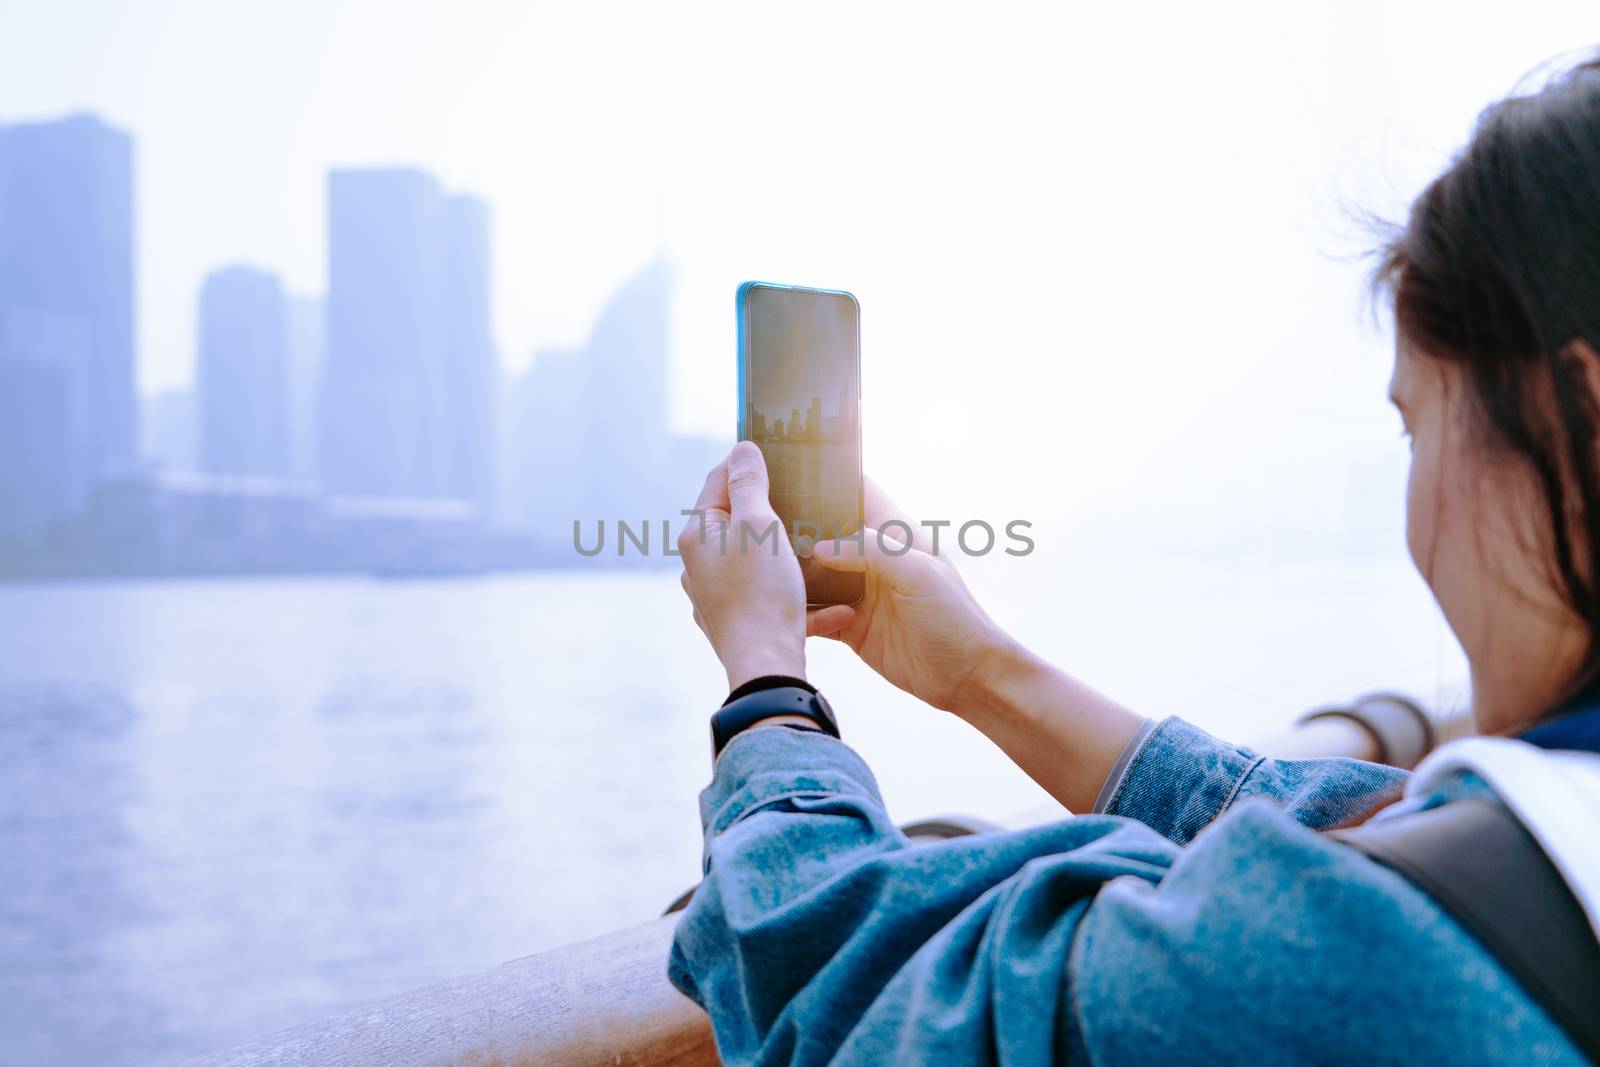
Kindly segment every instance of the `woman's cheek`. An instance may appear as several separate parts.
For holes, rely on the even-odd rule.
[[[1414,564],[1428,586],[1453,632],[1470,657],[1478,646],[1482,622],[1478,582],[1480,570],[1473,547],[1475,519],[1464,496],[1472,491],[1472,484],[1460,464],[1463,456],[1447,433],[1421,433],[1416,439],[1407,492],[1407,543]]]
[[[1407,546],[1414,564],[1426,582],[1433,585],[1433,557],[1438,526],[1438,476],[1433,451],[1427,441],[1417,441],[1413,446],[1407,486],[1406,527]]]

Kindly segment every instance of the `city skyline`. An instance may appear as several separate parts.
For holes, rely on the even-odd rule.
[[[852,402],[850,384],[845,382],[840,389],[840,397],[831,411],[825,407],[821,395],[805,396],[804,392],[786,393],[774,390],[758,390],[747,404],[746,423],[750,439],[759,442],[768,440],[807,443],[857,444],[859,435],[858,417]]]
[[[671,268],[658,257],[626,279],[599,315],[583,348],[542,356],[521,376],[505,375],[491,334],[490,204],[468,193],[449,191],[420,167],[333,168],[328,172],[327,294],[290,294],[277,272],[242,262],[211,267],[197,286],[195,374],[188,389],[138,396],[131,323],[136,243],[130,223],[132,137],[88,115],[0,128],[0,222],[24,238],[0,246],[0,442],[0,539],[7,547],[0,571],[52,573],[229,572],[548,565],[571,520],[676,512],[679,492],[714,462],[721,439],[675,433],[669,419]]]

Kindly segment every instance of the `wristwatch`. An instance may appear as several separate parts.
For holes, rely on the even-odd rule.
[[[839,739],[840,732],[835,715],[825,698],[812,686],[800,679],[782,676],[770,676],[753,680],[738,687],[711,717],[712,752],[714,760],[732,738],[759,722],[777,715],[794,715],[809,719],[818,731]]]

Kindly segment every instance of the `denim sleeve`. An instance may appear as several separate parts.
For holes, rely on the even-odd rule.
[[[760,728],[735,737],[718,760],[712,784],[701,794],[705,876],[679,923],[669,961],[671,982],[709,1011],[723,1062],[734,1064],[980,1063],[999,1033],[1018,1062],[1050,1062],[1063,1021],[1060,970],[1091,888],[1123,874],[1154,883],[1167,868],[1175,846],[1135,823],[1113,819],[1074,819],[1024,832],[992,834],[914,846],[891,824],[869,769],[851,749],[825,734]],[[1072,872],[1061,876],[1063,853]]]
[[[1178,844],[1188,843],[1201,830],[1238,801],[1254,797],[1268,798],[1293,820],[1317,830],[1346,824],[1400,795],[1409,773],[1389,766],[1346,758],[1284,760],[1264,757],[1247,748],[1225,743],[1179,718],[1168,718],[1150,731],[1138,745],[1102,807],[1103,812],[1137,819]]]
[[[730,742],[701,801],[706,831],[705,877],[678,925],[669,963],[670,980],[709,1012],[720,1054],[727,1064],[1044,1063],[1110,1064],[1257,1062],[1578,1062],[1558,1032],[1466,934],[1398,876],[1300,825],[1261,800],[1238,804],[1187,849],[1131,819],[1087,815],[1032,829],[912,846],[890,823],[870,773],[853,751],[826,735],[765,728]]]

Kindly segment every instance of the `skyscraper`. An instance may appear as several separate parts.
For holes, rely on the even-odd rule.
[[[432,177],[418,170],[333,170],[329,176],[328,282],[328,349],[324,375],[320,467],[321,479],[331,492],[360,496],[418,496],[425,495],[426,355],[437,329],[437,294],[430,281],[436,250],[438,186]]]
[[[671,271],[665,260],[652,261],[627,281],[604,307],[594,327],[583,355],[583,398],[580,416],[582,459],[589,471],[585,521],[660,514],[668,504],[668,489],[662,479],[669,428],[669,306]]]
[[[285,297],[276,275],[246,266],[231,266],[210,273],[203,284],[200,301],[197,376],[199,415],[199,459],[201,468],[211,474],[285,478],[289,471],[289,380]]]
[[[134,382],[134,323],[132,138],[89,115],[78,115],[59,120],[0,127],[0,532],[38,536],[53,518],[80,508],[93,481],[105,471],[133,461],[137,454],[137,411]]]
[[[459,497],[487,506],[493,487],[494,356],[489,323],[489,262],[487,208],[475,198],[444,195],[434,177],[418,169],[333,170],[329,177],[329,246],[328,349],[324,366],[319,465],[323,483],[334,493],[362,496]]]

